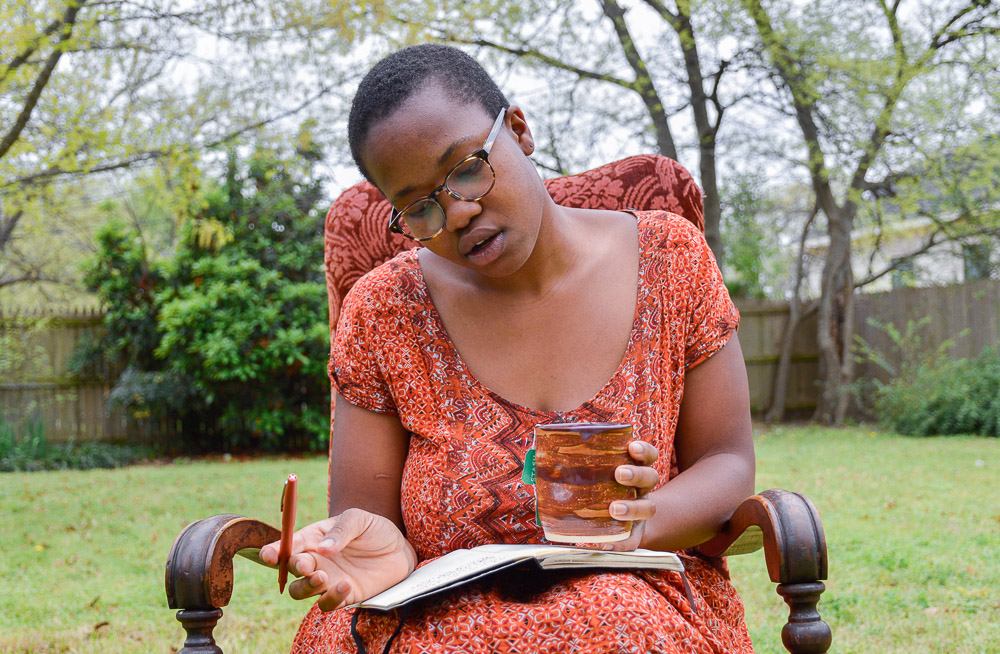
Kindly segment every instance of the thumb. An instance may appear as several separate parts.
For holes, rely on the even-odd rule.
[[[324,536],[317,548],[317,552],[327,556],[335,554],[343,549],[352,541],[364,533],[371,523],[373,516],[369,512],[359,509],[351,508],[337,516],[334,523]]]

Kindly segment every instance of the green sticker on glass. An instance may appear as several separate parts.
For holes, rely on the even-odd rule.
[[[533,448],[526,452],[522,474],[522,482],[529,485],[534,485],[536,480],[535,459],[535,449]]]

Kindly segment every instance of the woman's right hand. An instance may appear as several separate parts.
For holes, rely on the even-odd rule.
[[[353,507],[334,517],[311,524],[294,534],[289,569],[292,573],[301,577],[289,585],[289,594],[296,600],[320,595],[318,603],[321,610],[330,611],[345,605],[365,600],[387,589],[406,578],[414,570],[417,559],[415,550],[392,521],[382,516]],[[271,567],[276,567],[279,543],[270,543],[260,550],[260,560]]]

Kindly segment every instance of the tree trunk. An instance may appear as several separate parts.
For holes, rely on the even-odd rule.
[[[669,125],[668,118],[663,104],[644,61],[639,53],[625,21],[625,10],[614,0],[601,0],[602,10],[613,26],[625,57],[636,76],[633,89],[637,92],[645,106],[653,124],[659,154],[678,161],[678,155]]]
[[[724,245],[721,233],[721,201],[718,190],[716,162],[716,136],[721,118],[721,110],[715,125],[711,122],[708,111],[709,96],[705,92],[702,67],[691,17],[691,6],[688,0],[676,1],[677,13],[670,12],[666,5],[659,0],[646,0],[647,4],[667,22],[677,34],[685,65],[686,83],[690,92],[690,103],[697,132],[699,147],[699,174],[704,194],[704,215],[705,237],[720,267],[724,264]],[[721,65],[717,74],[721,76],[725,65]]]
[[[718,189],[716,171],[715,142],[714,134],[710,142],[702,141],[700,147],[700,154],[699,169],[704,195],[704,219],[706,240],[715,257],[720,268],[724,262],[724,245],[721,233],[721,201]]]
[[[691,106],[696,127],[699,145],[699,172],[704,194],[704,218],[706,239],[721,269],[724,262],[724,245],[721,233],[721,201],[718,189],[716,163],[716,142],[717,126],[712,125],[708,112],[708,104],[709,100],[704,87],[704,79],[693,26],[691,20],[691,5],[687,0],[677,0],[677,20],[672,23],[677,33],[685,62],[686,79],[691,95]]]
[[[800,235],[795,274],[789,310],[789,319],[783,334],[779,358],[772,386],[771,404],[765,416],[766,422],[779,422],[784,418],[787,402],[787,390],[790,373],[790,366],[795,334],[804,316],[811,314],[816,305],[804,312],[801,309],[801,287],[804,275],[805,245],[809,230],[819,211],[818,205],[813,208],[804,225]]]
[[[838,425],[843,423],[849,399],[847,385],[852,381],[853,365],[850,348],[854,328],[853,321],[854,308],[853,275],[851,260],[851,235],[854,213],[849,206],[839,207],[828,215],[829,245],[822,275],[817,334],[819,354],[819,379],[820,385],[816,410],[812,419],[825,424]]]

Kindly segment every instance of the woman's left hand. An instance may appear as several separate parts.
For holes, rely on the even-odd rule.
[[[659,473],[652,466],[658,457],[658,450],[652,445],[643,441],[633,441],[629,446],[628,453],[638,465],[622,465],[617,468],[615,473],[617,481],[623,485],[636,488],[636,500],[621,500],[610,503],[611,516],[617,520],[633,522],[629,538],[617,542],[605,544],[601,549],[619,551],[631,551],[638,547],[642,539],[646,520],[652,518],[655,513],[655,505],[646,497],[659,483]]]

